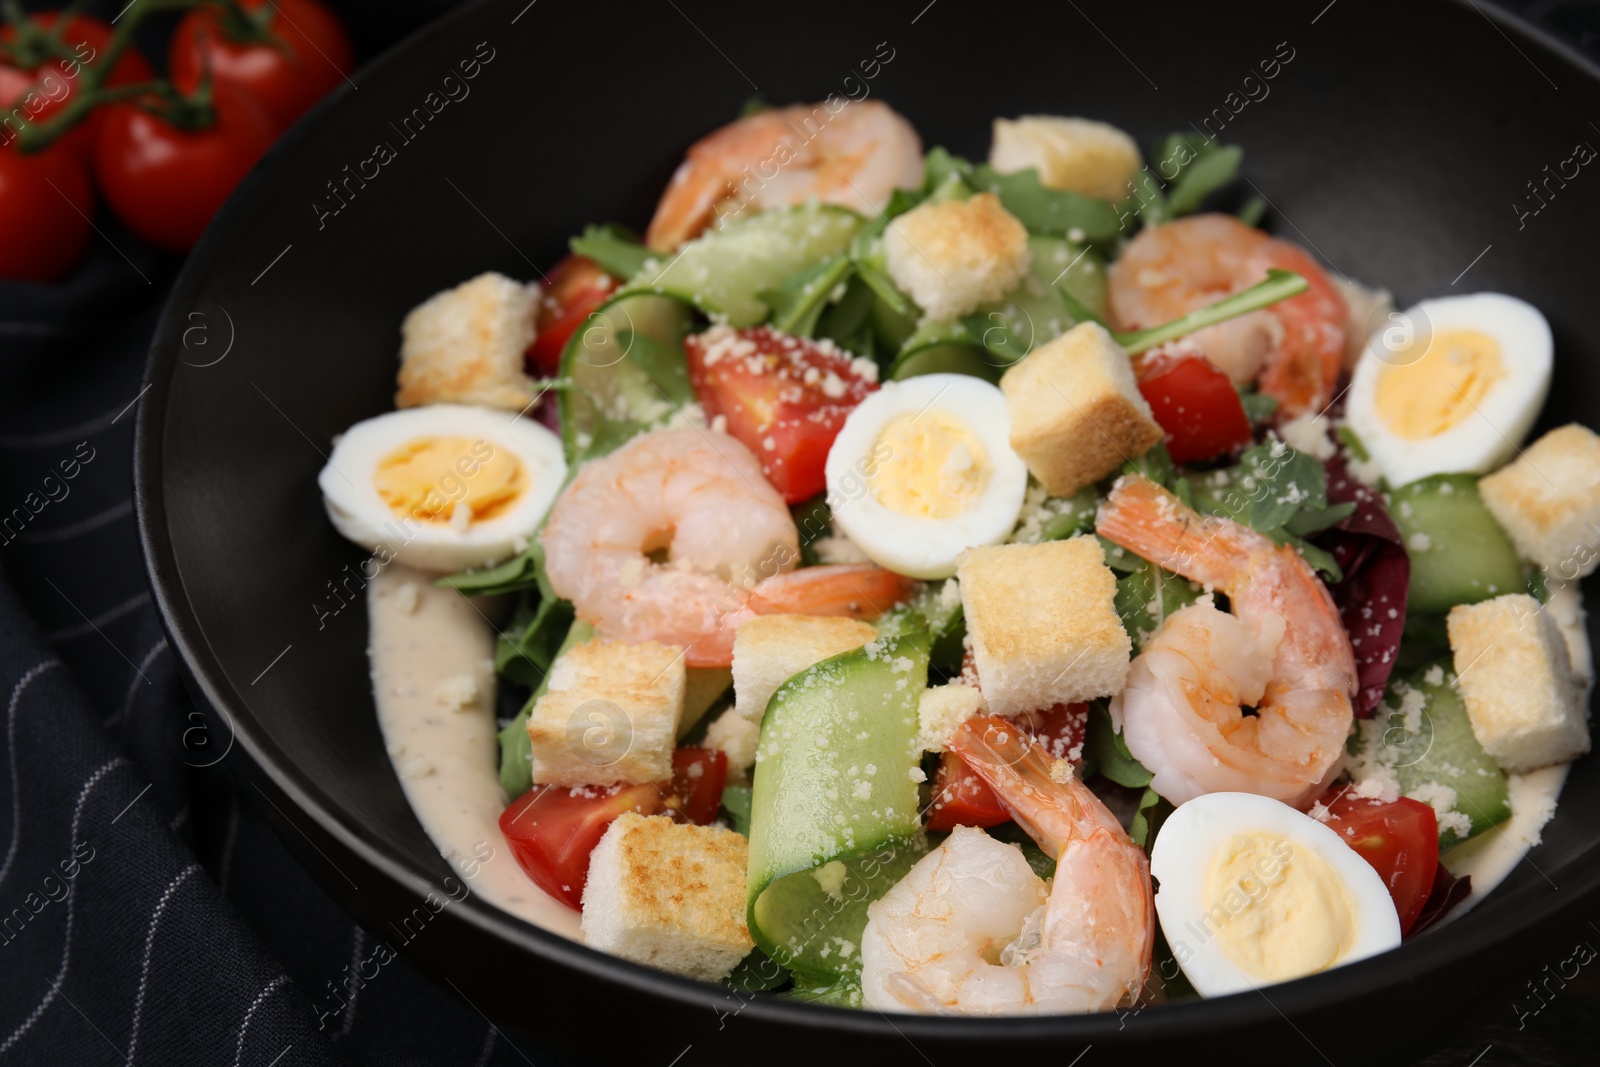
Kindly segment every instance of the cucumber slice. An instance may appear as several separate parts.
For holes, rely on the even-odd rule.
[[[997,384],[1003,367],[994,365],[993,356],[988,354],[981,344],[956,341],[941,341],[917,347],[908,341],[907,346],[890,366],[888,380],[901,380],[926,374],[945,373],[960,373],[980,378]]]
[[[1361,722],[1349,745],[1357,778],[1367,770],[1387,771],[1396,780],[1402,793],[1439,806],[1446,799],[1445,788],[1454,792],[1454,801],[1440,815],[1440,845],[1443,850],[1495,826],[1511,815],[1507,778],[1474,736],[1465,705],[1457,689],[1448,656],[1394,684],[1374,717]]]
[[[845,253],[863,220],[852,211],[832,205],[808,204],[795,207],[765,211],[732,222],[690,242],[665,267],[648,266],[630,281],[625,291],[662,293],[690,303],[708,315],[723,317],[736,329],[756,325],[766,318],[770,308],[757,294],[773,289],[824,260]]]
[[[822,985],[859,974],[859,943],[868,905],[902,877],[926,850],[920,834],[918,786],[911,773],[919,764],[917,704],[927,683],[928,634],[914,633],[882,639],[814,665],[783,684],[772,697],[764,716],[752,788],[747,889],[748,927],[758,947],[798,976]]]
[[[1046,287],[1061,287],[1102,320],[1108,316],[1106,263],[1103,255],[1096,249],[1057,237],[1035,235],[1029,238],[1031,257],[1030,276]],[[1076,324],[1069,321],[1067,326]]]
[[[1506,535],[1481,500],[1477,488],[1478,476],[1469,474],[1445,474],[1419,479],[1389,493],[1389,512],[1399,528],[1411,561],[1408,610],[1423,614],[1443,613],[1456,604],[1472,603],[1503,594],[1523,591],[1526,586],[1523,567]]]
[[[692,308],[679,299],[624,291],[602,305],[568,342],[562,356],[560,408],[562,436],[569,468],[575,470],[578,463],[607,454],[643,430],[664,424],[680,408],[694,399],[681,342],[692,320]]]
[[[933,373],[963,373],[997,383],[1003,367],[984,347],[981,334],[970,329],[966,321],[939,322],[923,319],[904,343],[889,370],[888,380],[898,380]]]

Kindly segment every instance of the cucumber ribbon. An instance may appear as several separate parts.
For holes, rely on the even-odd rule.
[[[924,854],[916,773],[920,762],[917,703],[927,685],[929,637],[926,631],[885,637],[812,666],[779,687],[765,712],[753,785],[747,887],[747,924],[757,947],[800,978],[817,983],[854,979],[859,973],[859,946],[868,904],[883,894]]]

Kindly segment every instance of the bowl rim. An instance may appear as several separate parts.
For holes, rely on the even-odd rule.
[[[259,728],[243,694],[234,686],[199,622],[180,575],[170,533],[161,459],[173,376],[179,363],[185,316],[235,229],[293,155],[353,92],[347,80],[320,101],[275,143],[231,195],[184,263],[163,305],[150,346],[134,438],[133,483],[137,527],[155,605],[191,693],[199,693],[209,714],[222,716],[230,730],[229,774],[249,777],[273,809],[277,807],[262,783],[330,839],[396,886],[420,897],[438,888],[421,866],[369,841],[347,824],[332,799]],[[1255,1025],[1340,1006],[1362,996],[1408,987],[1545,926],[1553,916],[1600,898],[1600,860],[1564,881],[1570,891],[1558,907],[1505,916],[1494,932],[1479,938],[1425,937],[1378,956],[1271,987],[1272,997],[1258,990],[1138,1008],[1140,1033],[1153,1041]],[[738,1011],[762,1022],[870,1036],[955,1040],[1034,1039],[1107,1041],[1126,1028],[1123,1010],[1079,1015],[972,1017],[902,1015],[753,995]],[[595,979],[686,1008],[726,1009],[732,991],[613,956],[529,923],[471,895],[451,912],[496,941]],[[1503,32],[1536,42],[1600,84],[1600,64],[1565,41],[1489,0],[1449,0],[1456,8],[1472,7]],[[390,46],[354,73],[364,78],[400,62],[423,40],[504,0],[472,0],[437,17]],[[347,901],[349,895],[291,843],[291,849],[330,894]],[[249,798],[274,826],[293,821]],[[1471,922],[1478,909],[1457,921]]]

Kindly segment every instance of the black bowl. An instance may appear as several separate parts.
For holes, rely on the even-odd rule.
[[[1545,425],[1594,418],[1600,395],[1600,306],[1595,299],[1600,173],[1561,177],[1577,142],[1600,143],[1600,75],[1568,51],[1491,9],[1445,2],[1209,5],[1049,4],[984,7],[913,0],[890,11],[755,8],[731,18],[689,0],[659,5],[502,1],[460,10],[361,72],[279,146],[232,200],[181,275],[157,334],[138,430],[137,493],[141,530],[160,607],[195,692],[215,714],[214,739],[299,858],[371,929],[397,927],[449,873],[408,809],[381,743],[368,684],[364,602],[327,615],[335,586],[361,557],[325,521],[315,480],[332,435],[391,406],[399,319],[422,298],[486,269],[532,278],[586,222],[614,219],[641,226],[686,145],[759,94],[776,103],[869,92],[904,111],[929,143],[981,156],[992,116],[1036,112],[1102,116],[1151,144],[1170,129],[1202,128],[1246,149],[1245,179],[1271,200],[1271,225],[1351,276],[1391,287],[1401,300],[1488,288],[1518,294],[1542,308],[1554,328],[1559,366]],[[809,1064],[835,1051],[915,1063],[996,1044],[1070,1059],[1088,1044],[1195,1056],[1197,1038],[1227,1034],[1221,1048],[1280,1062],[1321,1062],[1358,1048],[1371,1060],[1402,1060],[1486,1019],[1513,1020],[1527,982],[1593,932],[1584,918],[1600,876],[1600,760],[1577,766],[1545,840],[1486,903],[1454,924],[1384,956],[1267,991],[1116,1015],[1002,1021],[887,1017],[734,995],[596,953],[472,900],[448,907],[405,951],[482,1010],[612,1057],[665,1063],[692,1044],[696,1058]]]

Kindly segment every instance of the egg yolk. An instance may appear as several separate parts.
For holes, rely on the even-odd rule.
[[[1315,850],[1265,830],[1235,834],[1215,855],[1204,887],[1202,924],[1213,933],[1220,948],[1237,966],[1262,982],[1278,982],[1318,972],[1333,966],[1351,950],[1357,930],[1355,907],[1341,878]]]
[[[1398,436],[1412,440],[1432,438],[1457,426],[1477,407],[1493,386],[1507,376],[1498,340],[1477,330],[1460,329],[1434,332],[1423,355],[1404,365],[1389,365],[1380,372],[1376,388],[1376,408],[1381,419]]]
[[[902,515],[929,519],[950,519],[972,510],[986,488],[992,470],[982,441],[962,422],[946,412],[931,410],[914,415],[902,415],[886,424],[871,452],[877,459],[867,478],[872,495],[881,505]]]
[[[373,473],[373,485],[379,496],[397,517],[445,523],[457,521],[458,507],[464,521],[491,519],[514,503],[528,486],[523,465],[510,452],[483,441],[451,437],[424,437],[412,440],[381,457]]]

